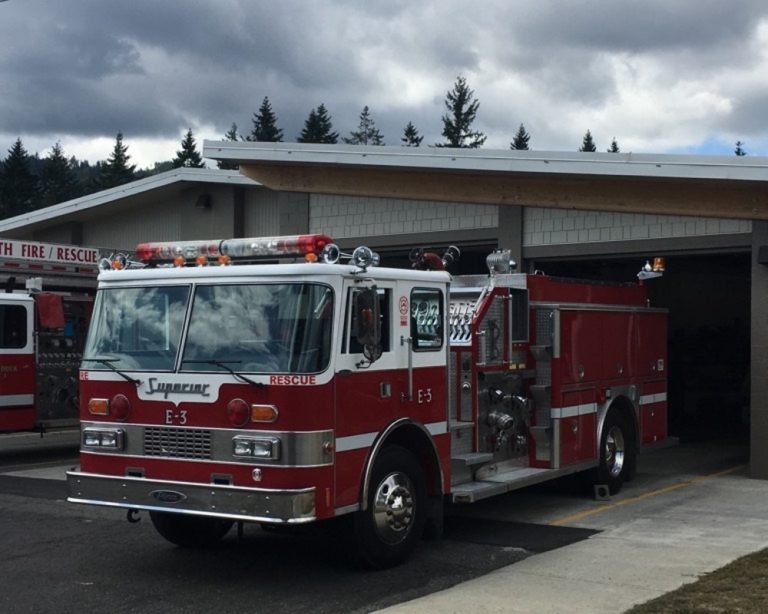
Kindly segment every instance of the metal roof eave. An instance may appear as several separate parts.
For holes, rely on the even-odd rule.
[[[560,152],[441,148],[412,148],[396,146],[370,146],[214,141],[204,141],[204,155],[208,158],[236,162],[244,166],[263,166],[328,165],[349,168],[370,168],[451,172],[618,176],[655,179],[665,178],[709,180],[768,181],[768,157],[614,153]]]

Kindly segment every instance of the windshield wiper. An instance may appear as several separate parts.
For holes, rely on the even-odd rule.
[[[100,363],[107,366],[111,370],[130,382],[137,386],[137,387],[141,385],[141,381],[138,379],[129,376],[125,373],[114,366],[111,362],[122,360],[115,357],[96,357],[94,358],[85,358],[84,361],[88,361],[87,360]]]
[[[226,364],[228,363],[239,364],[243,362],[240,360],[221,361],[215,360],[182,360],[182,364],[209,364],[221,367],[223,369],[241,381],[248,383],[256,387],[263,387],[265,384],[261,382],[257,382],[235,371]]]

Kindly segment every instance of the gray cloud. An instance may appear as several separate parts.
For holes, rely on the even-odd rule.
[[[430,144],[440,139],[444,95],[459,74],[465,75],[481,104],[477,127],[489,133],[488,146],[506,147],[521,120],[531,129],[534,147],[573,150],[576,137],[589,128],[607,145],[613,135],[659,152],[671,146],[660,133],[682,140],[676,147],[695,147],[697,142],[740,139],[768,145],[768,130],[762,120],[765,97],[764,75],[768,62],[768,6],[764,1],[660,0],[632,3],[603,0],[540,1],[486,0],[481,8],[457,0],[425,1],[282,0],[278,2],[180,0],[113,2],[101,0],[10,0],[0,5],[0,144],[17,136],[41,140],[74,138],[111,137],[121,129],[128,139],[174,139],[189,127],[216,131],[205,138],[221,136],[233,121],[246,133],[263,96],[269,96],[287,140],[295,140],[310,110],[323,102],[332,114],[335,128],[344,136],[355,127],[362,106],[367,104],[389,144],[398,144],[407,121],[413,121]]]

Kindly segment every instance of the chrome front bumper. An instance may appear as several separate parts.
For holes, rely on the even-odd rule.
[[[316,520],[315,499],[315,489],[276,490],[213,484],[204,484],[146,479],[137,477],[120,477],[97,475],[73,470],[67,472],[68,502],[131,509],[188,514],[237,520],[276,523],[304,523]]]

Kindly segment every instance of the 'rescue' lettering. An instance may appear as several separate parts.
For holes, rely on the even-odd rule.
[[[270,385],[297,385],[301,386],[306,385],[312,385],[316,384],[316,375],[271,375],[269,381]]]
[[[170,394],[186,394],[199,395],[205,397],[209,396],[209,392],[210,384],[192,383],[182,383],[160,382],[155,378],[148,378],[148,384],[149,388],[146,395],[161,394],[166,400]]]
[[[0,240],[0,257],[12,259],[29,260],[64,264],[83,265],[96,265],[99,258],[99,253],[97,249],[77,246],[68,246],[64,245],[12,240]]]

